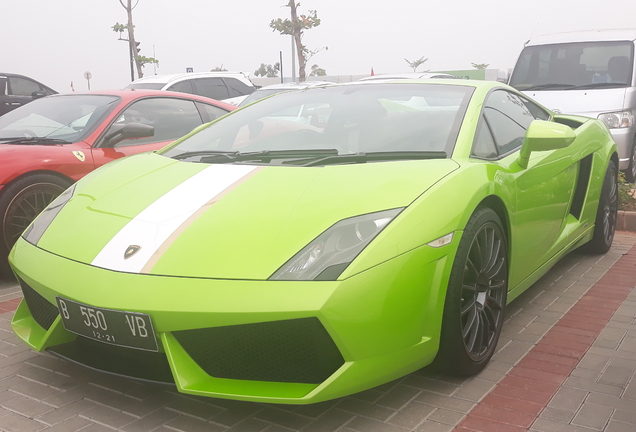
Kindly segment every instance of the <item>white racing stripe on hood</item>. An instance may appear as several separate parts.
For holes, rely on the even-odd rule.
[[[216,164],[207,168],[175,187],[146,208],[118,232],[100,252],[91,264],[98,267],[124,272],[139,273],[165,241],[186,221],[203,206],[257,168],[257,166]],[[131,245],[141,246],[140,250],[128,259],[124,259],[124,254]]]

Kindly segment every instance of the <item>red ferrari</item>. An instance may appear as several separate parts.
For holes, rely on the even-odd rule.
[[[158,149],[189,132],[200,125],[211,121],[235,109],[233,105],[195,95],[153,90],[118,90],[54,95],[33,101],[0,117],[0,269],[5,266],[8,252],[21,233],[50,202],[74,182],[95,169],[115,159],[134,154]]]

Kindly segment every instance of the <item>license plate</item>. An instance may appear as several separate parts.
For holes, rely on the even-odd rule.
[[[58,306],[64,327],[69,331],[98,341],[115,345],[149,351],[158,351],[157,343],[150,316],[144,313],[128,312],[99,308],[83,304],[64,298],[56,297]]]

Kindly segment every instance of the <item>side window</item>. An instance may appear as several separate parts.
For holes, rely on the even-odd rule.
[[[246,84],[239,80],[234,78],[224,78],[225,83],[230,90],[230,97],[236,97],[250,94],[254,92],[255,88]]]
[[[202,78],[193,80],[193,84],[195,89],[195,94],[219,100],[226,99],[230,97],[228,90],[221,78]]]
[[[507,91],[501,90],[496,90],[489,95],[486,101],[484,111],[484,115],[487,122],[493,135],[496,146],[500,155],[505,154],[521,146],[522,145],[526,130],[535,118],[520,97]]]
[[[515,122],[509,117],[497,110],[487,107],[484,111],[484,115],[491,128],[499,154],[505,154],[522,145],[526,130],[526,129]]]
[[[202,103],[196,101],[196,104],[200,111],[202,115],[204,123],[210,122],[228,113],[226,110],[215,106]]]
[[[167,89],[169,91],[179,92],[191,94],[195,94],[191,83],[193,81],[191,80],[186,80],[174,84]]]
[[[154,136],[150,137],[122,141],[118,146],[125,146],[172,141],[188,133],[203,123],[198,111],[193,101],[169,98],[152,98],[135,102],[123,111],[116,120],[108,129],[105,134],[109,134],[129,123],[140,123],[149,125],[154,127]]]
[[[482,116],[478,125],[474,143],[473,144],[472,155],[479,158],[491,159],[497,157],[497,149],[490,129],[483,116]]]
[[[485,106],[496,110],[511,118],[511,119],[522,127],[526,129],[535,118],[521,98],[515,94],[502,90],[498,90],[491,93],[486,100]]]
[[[543,120],[548,121],[551,119],[551,115],[546,111],[542,108],[534,103],[524,98],[520,98],[524,103],[535,119]]]
[[[19,96],[31,96],[33,92],[40,91],[41,89],[39,84],[33,81],[22,78],[16,77],[9,77],[9,84],[10,90],[12,95]]]
[[[0,96],[3,96],[8,94],[7,91],[7,78],[5,77],[0,77]]]

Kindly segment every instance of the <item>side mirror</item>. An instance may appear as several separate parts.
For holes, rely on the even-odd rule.
[[[523,168],[527,168],[531,152],[553,150],[567,147],[575,140],[576,135],[570,127],[554,122],[539,120],[535,120],[530,125],[526,132],[518,159],[519,166]]]
[[[154,127],[139,123],[129,123],[121,127],[117,126],[113,128],[114,130],[104,137],[104,141],[101,147],[113,147],[120,142],[127,139],[152,137],[154,134]]]
[[[31,95],[33,100],[38,99],[47,96],[47,93],[44,91],[39,90],[41,91],[33,91]]]
[[[507,84],[509,80],[509,74],[507,69],[499,69],[497,73],[497,81],[503,83]]]

